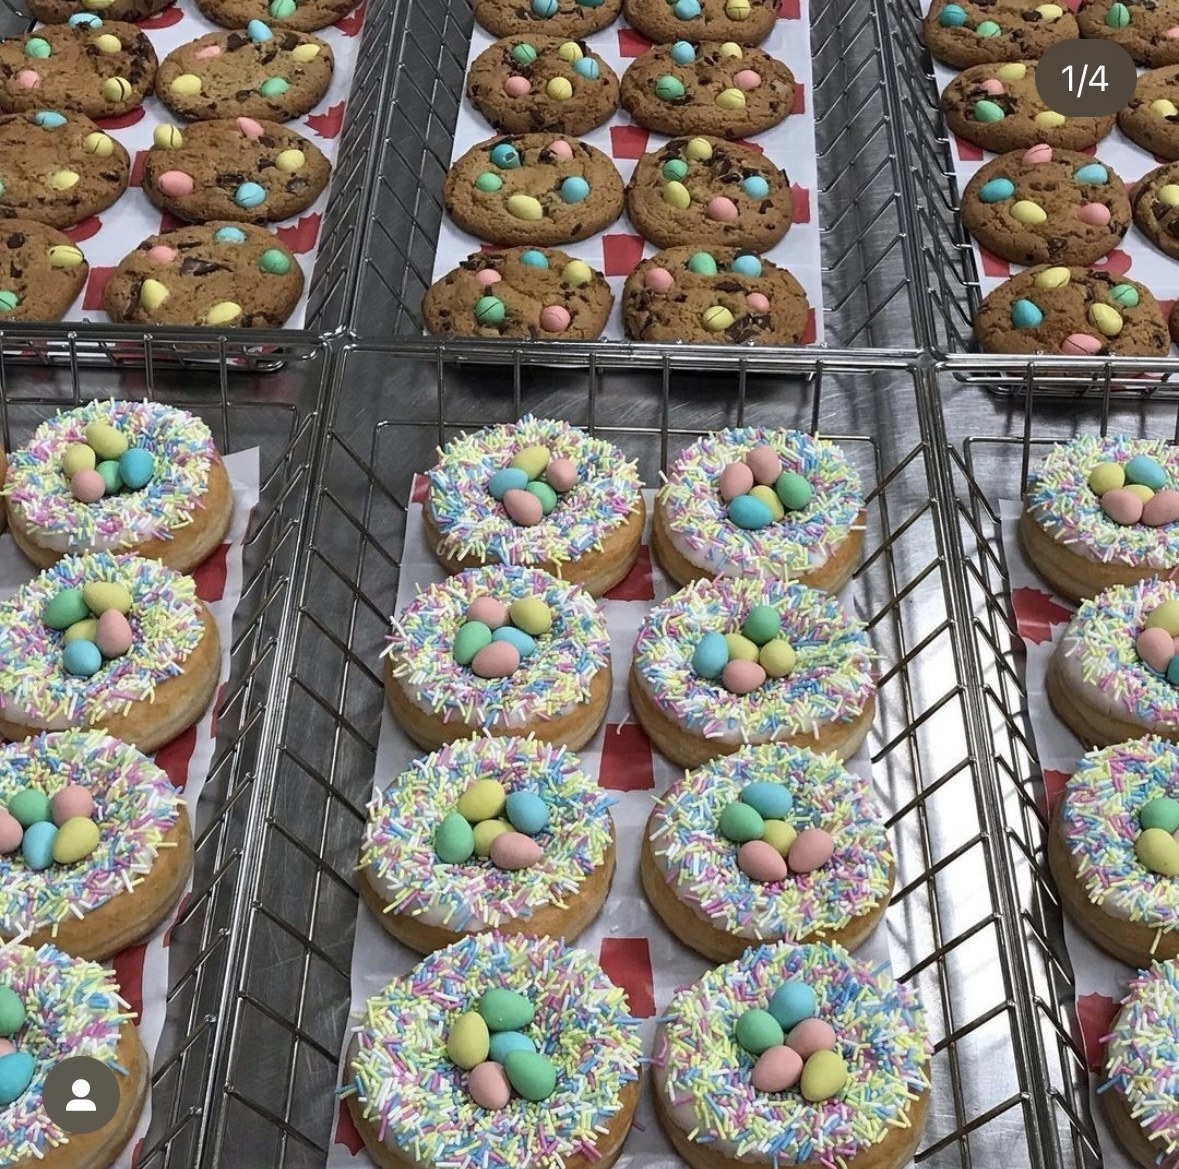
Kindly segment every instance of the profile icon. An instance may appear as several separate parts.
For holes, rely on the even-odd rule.
[[[46,1076],[42,1090],[42,1103],[49,1118],[68,1134],[81,1134],[95,1132],[110,1123],[115,1117],[120,1105],[120,1085],[114,1071],[99,1060],[83,1056],[66,1058],[55,1063]]]
[[[94,1101],[89,1098],[91,1087],[90,1082],[82,1077],[73,1081],[71,1088],[73,1095],[64,1107],[67,1112],[97,1112],[97,1107]]]

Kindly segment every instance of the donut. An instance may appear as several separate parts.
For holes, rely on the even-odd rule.
[[[853,949],[864,941],[884,915],[896,872],[882,818],[874,805],[870,782],[845,770],[837,758],[782,743],[743,748],[688,773],[659,798],[647,822],[639,867],[643,888],[654,909],[679,940],[715,961],[731,961],[756,942],[829,940]]]
[[[779,945],[748,948],[736,961],[714,968],[672,998],[657,1033],[651,1065],[656,1114],[677,1152],[693,1169],[731,1169],[796,1165],[827,1169],[860,1166],[887,1169],[906,1164],[916,1151],[928,1108],[930,1048],[923,1014],[914,992],[833,944]]]
[[[0,936],[20,937],[33,947],[47,941],[73,956],[95,960],[107,959],[150,933],[179,900],[192,867],[192,837],[182,797],[163,771],[132,747],[93,730],[46,733],[0,749]]]
[[[233,490],[206,423],[183,410],[153,402],[95,401],[51,418],[39,426],[29,442],[12,453],[4,489],[13,537],[23,552],[39,567],[51,567],[62,555],[98,551],[134,551],[184,573],[193,569],[223,542],[231,519]]]
[[[11,943],[0,947],[0,1060],[0,1149],[4,1164],[19,1169],[105,1169],[114,1163],[133,1135],[146,1098],[149,1071],[148,1060],[127,1007],[110,973],[97,963],[74,958],[48,944],[35,948]],[[80,1056],[91,1057],[112,1069],[119,1091],[118,1107],[110,1123],[92,1133],[70,1135],[51,1119],[42,1102],[45,1079],[59,1061]]]
[[[442,948],[469,934],[491,930],[575,938],[596,916],[608,894],[615,866],[615,839],[609,797],[586,775],[574,753],[530,737],[462,739],[416,761],[371,802],[361,850],[359,890],[388,932],[420,953]]]
[[[542,741],[562,744],[576,750],[590,740],[605,716],[611,689],[610,644],[604,617],[587,591],[537,569],[521,566],[490,565],[468,570],[423,590],[392,622],[392,632],[384,649],[386,693],[396,719],[414,742],[428,750],[477,734],[508,736],[529,732]]]
[[[1179,1080],[1175,1077],[1179,1062],[1179,1032],[1174,1021],[1179,1017],[1179,965],[1175,959],[1159,962],[1138,974],[1131,984],[1107,1039],[1104,1082],[1097,1089],[1107,1120],[1119,1144],[1137,1162],[1148,1169],[1173,1165],[1179,1148]]]
[[[646,513],[636,467],[616,447],[564,422],[526,416],[517,423],[494,426],[454,440],[441,451],[438,464],[427,473],[429,488],[423,511],[424,526],[433,554],[449,572],[494,563],[530,565],[583,587],[598,597],[624,578],[637,559]]]
[[[1114,586],[1083,602],[1057,644],[1047,667],[1046,690],[1054,710],[1087,747],[1106,747],[1150,732],[1179,742],[1179,663],[1174,638],[1179,637],[1179,583],[1153,578],[1130,585]]]
[[[684,450],[671,466],[655,500],[651,545],[663,569],[680,585],[720,575],[783,577],[834,593],[846,583],[855,568],[862,544],[866,513],[860,478],[837,446],[794,430],[744,427],[707,435]]]
[[[363,1021],[350,1043],[343,1094],[370,1155],[382,1169],[478,1166],[482,1169],[608,1169],[616,1160],[634,1117],[642,1059],[639,1021],[628,1016],[625,993],[616,988],[591,956],[554,938],[490,933],[471,935],[431,955],[367,1002]]]
[[[720,754],[732,754],[744,745],[780,741],[849,759],[866,737],[876,707],[871,653],[863,624],[847,616],[837,598],[800,584],[767,578],[716,579],[695,581],[650,610],[638,633],[629,680],[631,707],[658,749],[678,765],[693,768]]]
[[[1175,576],[1179,561],[1179,448],[1162,441],[1116,436],[1085,435],[1055,446],[1031,476],[1018,531],[1029,560],[1056,592],[1077,602],[1115,584],[1130,584],[1155,576]]]
[[[148,754],[173,739],[202,716],[213,700],[221,668],[219,636],[213,615],[197,596],[194,581],[156,562],[130,554],[97,553],[64,557],[0,605],[0,737],[21,740],[43,730],[99,728]]]

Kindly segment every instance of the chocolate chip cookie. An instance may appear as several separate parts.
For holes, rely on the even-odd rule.
[[[671,45],[653,45],[630,65],[623,75],[620,92],[622,105],[641,126],[673,135],[698,133],[726,138],[742,138],[760,133],[782,122],[793,111],[794,79],[790,69],[760,49],[740,46],[731,42],[706,42],[695,44],[683,41]]]
[[[933,56],[959,69],[979,64],[1039,59],[1051,44],[1079,37],[1077,20],[1067,8],[1055,3],[1042,3],[1034,7],[1019,0],[935,0],[924,20],[924,42]]]
[[[146,155],[141,186],[154,205],[192,223],[219,220],[258,223],[287,219],[308,208],[328,183],[331,165],[319,149],[301,135],[277,123],[242,117],[195,122],[183,128],[165,125],[156,127],[153,147]]]
[[[473,0],[474,19],[495,37],[538,34],[566,39],[580,39],[606,28],[616,20],[621,10],[622,0]]]
[[[1044,263],[1083,265],[1094,263],[1118,244],[1130,226],[1130,202],[1123,182],[1109,167],[1082,154],[1038,144],[1025,151],[1014,151],[996,158],[978,170],[964,191],[961,208],[963,223],[972,236],[996,256],[1025,266]]]
[[[244,223],[224,224],[210,223],[150,236],[121,261],[106,283],[103,295],[104,310],[114,322],[224,328],[281,326],[297,305],[303,286],[303,274],[293,255],[276,237],[263,228]]]
[[[507,245],[527,244],[554,245],[584,239],[611,224],[622,211],[624,196],[622,180],[610,159],[600,151],[578,140],[537,133],[491,139],[472,148],[451,167],[444,184],[444,200],[451,215],[461,228],[482,239]]]
[[[89,18],[100,18],[114,21],[137,22],[145,19],[170,6],[175,0],[29,0],[28,10],[34,18],[49,24],[60,24],[69,21],[84,22]]]
[[[435,334],[469,337],[594,340],[602,333],[613,305],[613,293],[605,277],[584,262],[557,250],[530,247],[475,253],[428,289],[421,304],[426,327]]]
[[[790,185],[786,174],[762,153],[749,147],[712,137],[677,138],[639,158],[626,192],[628,217],[643,236],[657,246],[666,248],[691,244],[707,246],[747,248],[756,251],[767,251],[782,239],[791,226],[793,212]]]
[[[84,286],[89,272],[89,267],[81,250],[55,228],[29,220],[13,218],[0,223],[0,323],[16,320],[37,321],[58,321],[71,306]]]
[[[1179,259],[1179,163],[1167,163],[1148,173],[1139,180],[1134,189],[1132,202],[1133,220],[1154,245],[1171,257]]]
[[[623,293],[623,316],[627,335],[636,340],[657,342],[797,344],[806,331],[809,306],[805,292],[790,272],[752,254],[732,248],[713,248],[706,251],[692,246],[669,248],[642,262],[626,280]]]
[[[1037,266],[1018,274],[991,292],[979,307],[974,324],[975,335],[984,351],[1015,354],[1058,353],[1089,356],[1165,356],[1170,348],[1167,326],[1157,301],[1143,285],[1113,274],[1079,267]]]
[[[585,43],[534,35],[502,38],[481,53],[472,64],[468,73],[467,93],[473,105],[497,129],[514,134],[545,130],[575,135],[582,134],[607,120],[618,107],[618,78],[608,64]]]
[[[742,45],[755,46],[764,41],[773,29],[777,16],[777,0],[672,0],[623,0],[623,17],[648,39],[656,43],[669,43],[681,39],[732,42]]]
[[[1035,84],[1035,61],[969,67],[951,81],[942,94],[941,106],[951,131],[970,142],[996,153],[1028,148],[1040,142],[1070,150],[1082,150],[1093,145],[1110,132],[1115,120],[1113,115],[1098,117],[1067,117],[1047,108],[1038,95]]]
[[[309,111],[320,101],[330,85],[334,62],[331,47],[317,37],[291,30],[272,30],[256,22],[246,31],[210,33],[174,50],[160,65],[156,82],[156,95],[177,115],[197,120],[241,116],[284,123]]]
[[[1077,21],[1083,37],[1109,39],[1124,47],[1138,64],[1155,67],[1179,63],[1179,0],[1084,0],[1077,14]]]
[[[136,25],[90,18],[72,25],[42,26],[33,32],[0,43],[0,109],[6,112],[40,109],[61,110],[76,109],[91,117],[104,117],[122,114],[141,105],[156,76],[157,60],[151,42]]]
[[[1117,123],[1125,135],[1157,157],[1170,160],[1179,159],[1179,67],[1170,66],[1147,71],[1139,75],[1131,101],[1117,114]]]
[[[334,24],[346,16],[356,5],[356,0],[197,0],[198,7],[208,19],[228,29],[245,29],[252,20],[258,20],[274,27],[282,27],[304,32],[313,32]]]
[[[66,228],[113,205],[127,187],[131,160],[123,146],[79,112],[38,111],[0,115],[0,218],[30,219],[57,228]]]

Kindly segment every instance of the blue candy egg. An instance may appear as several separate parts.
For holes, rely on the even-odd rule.
[[[537,16],[544,18],[549,18],[557,14],[559,7],[558,0],[531,0],[531,10]]]
[[[700,16],[701,12],[701,6],[698,0],[677,0],[673,7],[673,13],[678,19],[686,21],[694,19]]]
[[[765,819],[784,819],[793,808],[793,798],[791,792],[783,785],[770,782],[758,781],[746,785],[740,795],[740,801],[752,807]]]
[[[62,656],[62,663],[66,672],[74,676],[88,678],[98,672],[103,663],[102,655],[95,643],[85,639],[78,639],[64,646]]]
[[[729,650],[724,636],[718,632],[706,632],[697,645],[692,657],[692,669],[698,676],[712,680],[720,677],[729,660]]]
[[[44,128],[56,128],[66,124],[67,120],[65,116],[58,112],[54,111],[39,111],[34,114],[34,122],[38,125]]]
[[[1166,671],[1166,679],[1174,686],[1179,686],[1179,654],[1171,658]]]
[[[501,501],[509,490],[517,489],[522,490],[527,486],[528,480],[527,472],[519,468],[505,468],[492,475],[488,483],[488,491],[497,501]]]
[[[1154,491],[1159,491],[1167,485],[1167,476],[1160,464],[1153,457],[1139,455],[1132,458],[1124,465],[1124,472],[1127,483],[1144,485]]]
[[[734,258],[731,264],[732,271],[747,277],[756,278],[762,275],[762,265],[757,256],[750,254],[743,254]]]
[[[127,488],[137,490],[147,485],[154,475],[154,460],[150,452],[143,448],[133,447],[124,452],[118,460],[120,478]]]
[[[0,1106],[6,1106],[15,1102],[25,1093],[31,1083],[35,1069],[33,1057],[28,1052],[18,1051],[0,1057]]]
[[[754,199],[763,199],[769,196],[769,184],[765,178],[758,175],[746,177],[742,182],[742,188],[745,194]]]
[[[518,831],[530,836],[535,836],[546,829],[549,824],[549,809],[544,800],[533,792],[517,791],[508,795],[506,802],[506,814],[509,821]]]
[[[492,632],[492,641],[504,641],[514,645],[522,660],[536,652],[537,646],[535,640],[527,633],[513,626],[504,626]]]
[[[1108,170],[1099,163],[1088,163],[1077,169],[1074,173],[1074,180],[1085,183],[1094,184],[1106,184],[1109,180]]]
[[[1013,326],[1021,328],[1029,328],[1038,326],[1043,321],[1043,313],[1033,302],[1022,298],[1013,302],[1011,309],[1011,318]]]
[[[559,191],[562,201],[568,204],[575,204],[584,201],[590,195],[590,184],[583,178],[579,176],[572,176],[565,179],[561,184]]]
[[[1003,201],[1012,197],[1015,193],[1015,185],[1007,178],[995,178],[984,184],[979,191],[979,199],[985,203],[994,203]]]
[[[269,27],[263,22],[257,19],[253,19],[248,22],[246,30],[249,38],[252,42],[261,42],[272,39],[273,35]]]
[[[575,0],[580,7],[588,7],[595,8],[601,6],[604,2],[604,0]]]
[[[728,505],[728,518],[737,526],[745,530],[759,530],[770,525],[773,517],[769,507],[750,494],[743,494],[734,498]]]
[[[817,1011],[817,1001],[813,990],[806,983],[799,981],[790,981],[785,983],[775,991],[768,1004],[769,1012],[783,1029],[787,1032],[800,1022],[808,1018],[814,1017]]]
[[[509,143],[498,143],[490,152],[490,162],[502,169],[515,169],[521,167],[521,161],[518,151]]]
[[[671,57],[674,62],[681,65],[685,65],[694,63],[696,59],[696,53],[692,44],[685,41],[677,41],[672,46],[670,52]]]
[[[56,826],[50,821],[42,821],[25,828],[21,843],[21,852],[27,866],[34,871],[43,871],[53,864],[52,851],[57,832]]]
[[[228,226],[217,229],[214,238],[215,242],[225,244],[243,244],[246,240],[245,233],[239,228],[232,226]]]
[[[589,57],[583,57],[574,62],[573,67],[575,73],[589,80],[597,80],[600,76],[600,69],[597,62],[593,59]]]
[[[518,1031],[492,1032],[490,1037],[489,1060],[502,1064],[511,1052],[521,1050],[536,1053],[536,1046],[532,1039]]]
[[[963,27],[967,21],[967,15],[964,9],[958,5],[952,4],[944,7],[938,17],[939,24],[943,27]]]
[[[543,253],[534,249],[529,249],[520,254],[520,262],[526,266],[539,269],[547,269],[549,266],[549,262]]]
[[[92,29],[97,28],[102,26],[102,20],[97,16],[91,13],[77,13],[69,17],[67,22],[70,27],[76,29],[81,28]]]
[[[260,184],[250,181],[240,183],[234,194],[234,202],[244,208],[256,208],[266,201],[266,191]]]

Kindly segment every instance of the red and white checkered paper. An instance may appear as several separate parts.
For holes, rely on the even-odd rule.
[[[575,944],[597,956],[608,976],[627,991],[631,1013],[643,1021],[644,1053],[652,1050],[657,1012],[665,1009],[674,990],[696,981],[711,965],[676,939],[648,904],[638,878],[642,833],[656,794],[665,791],[683,772],[655,751],[629,709],[627,682],[634,641],[647,612],[677,589],[652,560],[648,546],[649,522],[638,560],[629,575],[600,601],[610,633],[614,687],[604,727],[579,754],[585,771],[617,799],[612,811],[616,835],[617,868],[610,894],[597,920],[579,938]],[[352,962],[350,1028],[343,1041],[341,1068],[353,1027],[361,1021],[366,1000],[419,962],[421,957],[393,940],[361,901],[358,912]],[[424,587],[447,578],[431,554],[421,521],[427,481],[420,474],[415,480],[404,550],[397,606],[399,611]],[[682,1164],[655,1118],[646,1081],[634,1125],[618,1163],[619,1169],[678,1169]],[[405,768],[416,753],[386,708],[378,748],[374,791],[381,790]],[[341,1099],[326,1169],[372,1169],[371,1161]],[[881,928],[856,953],[865,960],[882,964],[890,962],[885,929]],[[871,776],[868,751],[864,747],[847,765],[857,774]],[[856,613],[854,589],[840,595],[846,610]],[[879,786],[875,794],[882,810],[889,807]],[[653,492],[645,492],[650,517]]]
[[[259,462],[257,448],[224,456],[233,493],[234,513],[225,542],[193,572],[199,597],[206,602],[215,618],[221,641],[222,660],[220,686],[229,679],[233,616],[242,590],[242,552],[251,514],[259,499]],[[191,890],[191,879],[179,905],[145,941],[124,951],[111,962],[123,997],[132,1007],[149,1060],[154,1058],[165,1020],[169,972],[170,931]],[[217,701],[198,723],[154,754],[155,763],[167,773],[173,784],[182,789],[194,831],[197,823],[197,805],[212,762],[216,735],[216,709],[222,692],[219,687]],[[0,598],[8,599],[20,586],[36,576],[39,570],[25,558],[7,531],[0,539]],[[152,1115],[150,1095],[133,1138],[111,1169],[133,1169]]]
[[[811,310],[803,345],[823,341],[821,258],[818,209],[816,205],[817,175],[808,0],[780,0],[777,23],[761,48],[790,67],[796,81],[794,112],[781,124],[746,143],[761,150],[787,173],[792,186],[794,221],[783,242],[764,254],[774,263],[791,271],[806,291]],[[602,337],[608,340],[624,339],[619,299],[625,277],[657,248],[643,240],[624,214],[604,231],[581,242],[559,246],[605,274],[615,295],[615,305]],[[581,137],[611,158],[627,183],[642,153],[660,148],[671,137],[641,128],[620,107],[607,122]],[[641,34],[620,21],[585,41],[619,75],[651,45]],[[440,232],[432,280],[438,281],[483,244],[444,217]],[[455,161],[473,146],[497,135],[497,131],[478,113],[464,93],[454,137],[451,160]],[[467,66],[496,39],[476,24],[473,30]]]
[[[64,320],[104,323],[108,320],[102,308],[102,291],[114,268],[141,240],[153,234],[185,226],[184,222],[155,208],[140,187],[145,156],[152,144],[154,128],[162,124],[183,124],[151,92],[141,107],[121,116],[95,120],[98,126],[120,142],[127,150],[133,163],[129,188],[113,206],[65,231],[82,250],[91,266],[86,285]],[[330,44],[336,63],[329,91],[312,112],[286,124],[317,146],[335,165],[347,98],[351,88],[365,8],[364,3],[335,25],[314,34]],[[307,287],[314,268],[323,214],[332,189],[331,183],[300,217],[269,227],[296,257],[305,276],[304,291],[288,322],[293,327],[302,327],[307,309]],[[150,39],[160,61],[175,49],[221,27],[203,17],[193,0],[184,0],[139,23]]]

